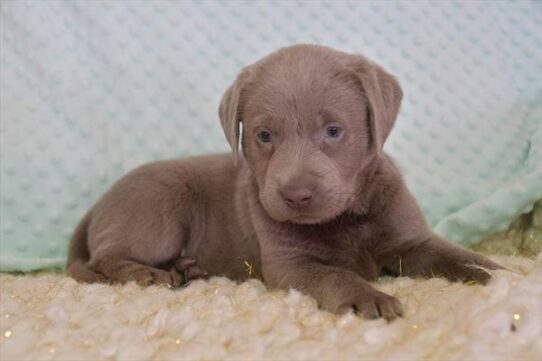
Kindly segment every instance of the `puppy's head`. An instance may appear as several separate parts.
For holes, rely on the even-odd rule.
[[[219,113],[223,129],[237,159],[240,123],[243,129],[242,135],[243,153],[257,181],[260,201],[269,216],[278,221],[288,221],[296,223],[318,223],[330,220],[349,209],[360,192],[360,180],[367,165],[379,155],[397,116],[402,96],[402,92],[396,79],[381,68],[360,55],[352,55],[315,45],[298,45],[282,49],[243,69],[232,86],[225,93],[220,105]]]

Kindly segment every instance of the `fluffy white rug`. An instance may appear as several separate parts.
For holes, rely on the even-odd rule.
[[[297,292],[269,292],[260,281],[253,280],[240,284],[221,278],[195,282],[185,289],[175,290],[159,287],[141,288],[133,283],[124,286],[88,285],[79,284],[61,274],[45,273],[34,275],[1,275],[1,315],[0,360],[99,360],[167,360],[256,359],[335,360],[358,359],[417,360],[542,360],[542,253],[535,261],[518,257],[493,257],[517,273],[499,271],[487,287],[451,283],[441,279],[422,280],[405,278],[380,280],[378,287],[396,296],[404,303],[406,318],[387,324],[384,320],[368,321],[351,314],[340,317],[318,310],[312,299]]]

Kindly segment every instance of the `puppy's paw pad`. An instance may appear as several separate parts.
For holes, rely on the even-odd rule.
[[[184,283],[184,278],[183,274],[178,271],[175,267],[171,267],[170,271],[169,272],[171,282],[166,285],[170,288],[176,288],[181,287]]]
[[[188,283],[193,280],[200,279],[207,279],[208,275],[206,271],[199,267],[194,259],[187,258],[185,257],[181,257],[175,262],[175,266],[176,270],[182,274],[184,279],[184,283]]]
[[[141,270],[134,272],[128,279],[128,280],[132,280],[134,281],[141,286],[145,287],[150,286],[154,283],[154,279],[151,272],[147,270]]]
[[[149,268],[143,268],[133,273],[132,278],[138,284],[145,287],[153,285],[169,285],[172,287],[180,287],[182,279],[180,276],[176,278],[173,273],[161,270],[156,270]]]

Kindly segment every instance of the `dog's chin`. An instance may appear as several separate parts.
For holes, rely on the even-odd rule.
[[[287,221],[291,223],[298,224],[319,224],[328,222],[334,219],[338,216],[338,213],[320,214],[301,213],[294,216],[290,217]]]
[[[297,224],[308,225],[324,223],[334,218],[334,216],[322,217],[316,217],[308,215],[299,215],[287,220],[291,223]]]
[[[339,213],[316,214],[308,212],[297,212],[293,211],[283,212],[279,212],[267,211],[268,215],[274,220],[278,222],[286,222],[294,224],[305,225],[314,225],[328,222],[336,218]]]

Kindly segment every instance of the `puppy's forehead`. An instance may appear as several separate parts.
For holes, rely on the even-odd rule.
[[[260,83],[276,88],[284,87],[284,90],[297,91],[297,92],[315,87],[324,83],[328,82],[339,74],[342,67],[341,57],[333,54],[321,53],[317,51],[301,51],[306,49],[294,48],[281,51],[263,59],[254,66],[254,79]]]
[[[354,113],[360,111],[365,105],[364,97],[353,77],[349,76],[341,62],[314,54],[308,55],[304,53],[273,58],[256,64],[245,110],[256,126],[271,121],[276,125],[289,124],[303,122],[307,125],[321,122],[321,115],[333,113],[342,113],[349,117]]]

